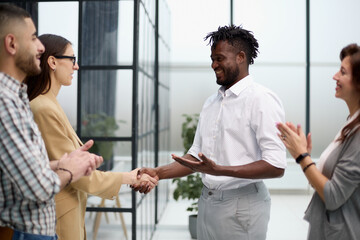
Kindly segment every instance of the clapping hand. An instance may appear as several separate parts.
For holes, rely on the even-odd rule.
[[[96,168],[100,166],[103,161],[103,158],[94,154],[89,153],[87,149],[90,149],[94,142],[91,139],[82,146],[70,153],[63,156],[60,160],[58,164],[58,168],[64,168],[70,171],[73,175],[72,181],[76,181],[83,176],[89,176]]]
[[[295,125],[289,122],[285,123],[287,124],[279,123],[276,125],[278,129],[280,132],[278,135],[291,155],[295,158],[296,158],[301,154],[307,152],[310,154],[312,149],[312,141],[310,132],[306,137],[300,125],[295,126]]]

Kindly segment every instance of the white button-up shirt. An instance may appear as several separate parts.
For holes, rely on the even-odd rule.
[[[286,165],[286,148],[277,135],[276,123],[285,121],[284,109],[280,100],[272,91],[254,82],[251,76],[247,76],[227,90],[221,86],[218,92],[207,99],[201,112],[193,144],[188,153],[197,158],[200,151],[217,164],[225,166],[235,166],[248,164],[259,160],[263,160],[276,167],[285,169]],[[247,179],[225,176],[217,176],[206,174],[202,174],[202,178],[204,185],[210,189],[222,190],[239,188],[253,182],[259,181],[259,179]]]

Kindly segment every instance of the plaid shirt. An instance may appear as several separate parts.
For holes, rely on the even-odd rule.
[[[33,116],[29,106],[29,100],[26,92],[27,86],[7,75],[0,72],[0,226],[7,226],[28,233],[46,235],[55,235],[55,211],[54,196],[60,189],[60,181],[56,173],[51,170],[44,143],[40,133],[36,124],[33,120]]]

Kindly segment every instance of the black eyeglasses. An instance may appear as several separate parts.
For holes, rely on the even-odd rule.
[[[73,64],[74,67],[76,62],[76,57],[74,56],[54,56],[55,58],[62,59],[71,59]]]

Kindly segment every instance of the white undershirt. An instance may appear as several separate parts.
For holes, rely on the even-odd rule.
[[[322,153],[320,156],[319,161],[317,166],[320,172],[322,172],[323,168],[324,165],[329,156],[335,148],[339,146],[340,142],[338,141],[336,141],[339,137],[341,134],[342,129],[349,123],[355,119],[358,115],[360,112],[360,110],[359,110],[348,119],[343,126],[339,131],[335,137],[334,139]]]

